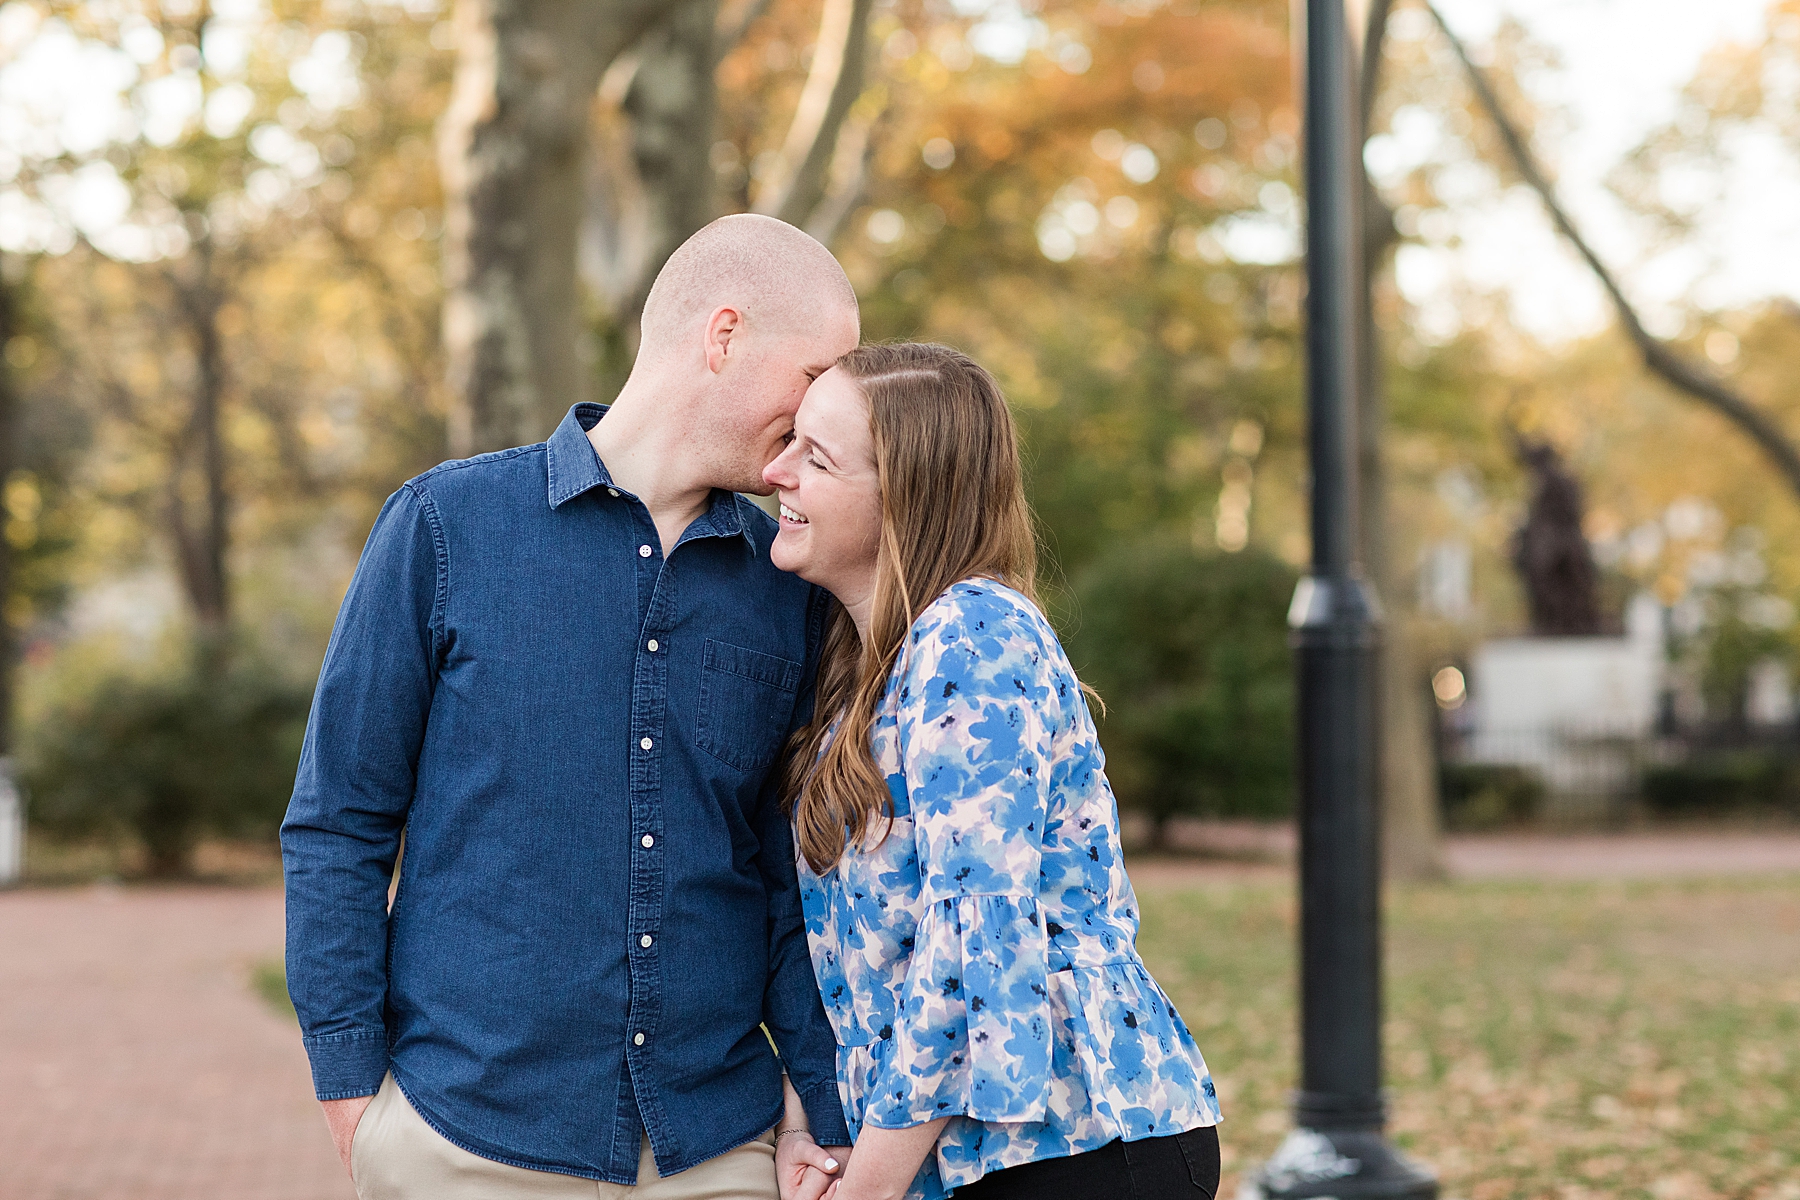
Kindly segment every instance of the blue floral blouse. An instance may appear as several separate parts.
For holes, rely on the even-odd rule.
[[[850,1127],[905,1128],[952,1115],[908,1195],[933,1200],[993,1170],[1219,1123],[1221,1117],[1211,1077],[1190,1033],[1135,951],[1138,908],[1120,855],[1117,813],[1091,715],[1061,646],[1042,613],[1019,592],[982,579],[953,584],[913,624],[872,731],[872,751],[894,800],[893,826],[881,821],[823,877],[798,864],[814,971],[839,1041],[839,1082]]]

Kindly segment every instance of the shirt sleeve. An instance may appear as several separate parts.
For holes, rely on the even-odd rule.
[[[821,1000],[808,949],[798,882],[791,822],[780,803],[783,762],[779,759],[761,790],[758,819],[759,861],[769,904],[769,970],[764,999],[764,1023],[781,1055],[783,1067],[804,1105],[813,1139],[820,1145],[845,1146],[851,1142],[837,1080],[837,1043]],[[815,587],[809,601],[806,688],[796,705],[788,735],[810,721],[818,652],[829,603],[825,593]]]
[[[952,1114],[987,1122],[1035,1122],[1047,1118],[1051,1048],[1047,942],[1037,903],[1055,704],[1041,636],[1012,600],[985,593],[952,595],[952,610],[937,626],[913,633],[898,703],[902,769],[914,825],[924,902],[895,1026],[879,1053],[878,1077],[869,1092],[865,1123],[881,1128],[906,1128]]]
[[[315,693],[293,794],[281,831],[286,894],[288,982],[320,1101],[367,1095],[377,1092],[387,1069],[388,1049],[383,1014],[386,990],[388,891],[414,789],[415,775],[436,677],[441,570],[438,542],[427,506],[409,484],[389,498],[374,526],[337,618]]]

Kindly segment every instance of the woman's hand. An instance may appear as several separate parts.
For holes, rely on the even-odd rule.
[[[817,1145],[808,1133],[796,1131],[778,1136],[776,1151],[776,1173],[781,1200],[820,1200],[837,1182],[842,1165],[848,1154],[847,1148],[826,1149]]]
[[[904,1129],[891,1130],[865,1126],[858,1138],[853,1160],[845,1169],[835,1191],[827,1193],[826,1200],[903,1200],[926,1157],[930,1153],[949,1118],[941,1118],[922,1125]]]

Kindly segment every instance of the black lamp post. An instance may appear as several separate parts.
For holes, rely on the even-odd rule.
[[[1377,650],[1381,617],[1377,600],[1357,565],[1356,413],[1358,406],[1358,307],[1362,300],[1358,210],[1362,177],[1353,59],[1344,0],[1296,0],[1295,36],[1304,38],[1308,296],[1307,329],[1312,561],[1294,596],[1289,619],[1297,659],[1300,809],[1302,1083],[1294,1105],[1295,1130],[1244,1190],[1251,1197],[1290,1200],[1309,1197],[1434,1199],[1436,1177],[1403,1156],[1386,1140],[1381,1063]]]

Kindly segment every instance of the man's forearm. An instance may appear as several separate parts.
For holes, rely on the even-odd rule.
[[[817,985],[812,982],[812,963],[800,959],[806,969],[805,988],[816,1013],[790,1014],[790,1024],[778,1028],[772,1014],[765,1016],[781,1053],[781,1067],[788,1073],[782,1076],[789,1113],[799,1112],[805,1119],[805,1126],[822,1146],[849,1146],[851,1130],[844,1123],[844,1106],[837,1085],[837,1042],[819,1004]]]
[[[800,1098],[785,1070],[782,1075],[782,1082],[784,1097],[784,1115],[780,1126],[781,1130],[796,1129],[810,1132],[810,1125]]]
[[[281,833],[286,897],[287,982],[311,1065],[316,1097],[322,1101],[361,1099],[376,1093],[388,1069],[388,1036],[385,1024],[388,948],[388,891],[398,853],[405,812],[405,802],[391,799],[392,812],[381,812],[358,796],[342,770],[328,770],[335,747],[314,748],[304,761]]]
[[[837,1041],[821,1000],[808,948],[794,863],[791,831],[772,787],[766,789],[757,819],[764,882],[768,899],[770,940],[763,1018],[803,1104],[813,1135],[823,1144],[849,1144],[837,1081]]]
[[[389,856],[358,839],[332,835],[316,827],[296,827],[292,818],[283,833],[286,872],[288,984],[312,1068],[316,1096],[322,1101],[362,1098],[376,1093],[388,1068],[388,1040],[384,1022],[387,946],[386,884],[392,869],[380,861]],[[350,856],[364,857],[363,862],[343,863]]]
[[[784,1097],[784,1114],[779,1130],[801,1130],[812,1136],[811,1124],[804,1105],[790,1078],[784,1071],[782,1078]]]

